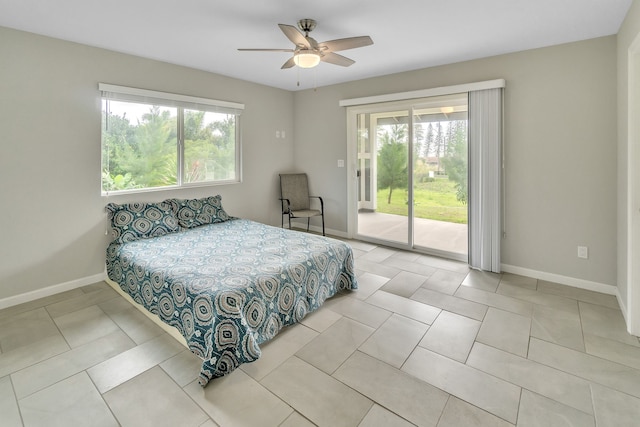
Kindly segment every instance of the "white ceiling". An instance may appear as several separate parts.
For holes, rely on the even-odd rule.
[[[288,90],[304,89],[489,56],[616,34],[633,0],[313,0],[180,0],[0,0],[0,25],[39,34],[217,73]],[[292,44],[277,27],[278,23],[295,25],[300,18],[313,18],[319,23],[311,35],[318,41],[364,35],[372,36],[374,45],[340,53],[357,62],[347,68],[325,63],[311,70],[280,69],[290,53],[238,52],[237,48],[292,48]]]

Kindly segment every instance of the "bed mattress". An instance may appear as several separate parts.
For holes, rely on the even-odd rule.
[[[298,322],[340,290],[357,289],[352,248],[339,240],[274,227],[243,219],[235,219],[225,222],[201,226],[175,233],[123,243],[112,242],[108,247],[106,263],[108,277],[136,301],[167,324],[176,328],[185,339],[191,351],[204,360],[198,381],[204,386],[212,379],[229,373],[242,364],[257,360],[260,356],[260,344],[272,338],[285,326]]]

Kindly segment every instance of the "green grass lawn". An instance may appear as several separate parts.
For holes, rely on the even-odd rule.
[[[456,192],[455,183],[450,181],[445,177],[438,177],[433,182],[421,183],[416,183],[414,193],[414,213],[415,217],[463,224],[467,224],[467,205],[463,204],[456,199]],[[406,216],[408,208],[407,203],[408,194],[406,190],[394,189],[392,194],[391,203],[387,204],[389,189],[379,189],[377,196],[378,197],[377,212],[401,215]]]

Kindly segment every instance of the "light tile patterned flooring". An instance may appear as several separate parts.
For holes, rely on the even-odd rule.
[[[0,311],[0,426],[314,426],[556,426],[636,426],[640,424],[640,341],[627,333],[615,297],[509,274],[500,275],[470,271],[465,264],[353,241],[360,290],[336,296],[300,324],[283,330],[273,341],[262,346],[262,358],[203,388],[196,383],[199,361],[103,282]]]

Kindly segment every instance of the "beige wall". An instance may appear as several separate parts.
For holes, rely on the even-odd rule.
[[[338,100],[505,78],[506,233],[502,250],[502,263],[516,267],[606,285],[616,285],[616,36],[610,36],[586,41],[465,62],[304,91],[295,93],[295,122],[305,124],[295,128],[295,161],[297,169],[309,171],[316,192],[327,198],[327,221],[330,227],[344,231],[347,227],[347,207],[346,168],[336,168],[337,159],[346,159],[346,111],[338,105]],[[577,245],[589,246],[589,259],[585,261],[577,258]]]
[[[120,202],[128,200],[162,200],[169,197],[195,197],[221,193],[224,207],[232,214],[268,223],[279,223],[277,192],[277,172],[291,167],[293,159],[293,138],[275,139],[275,130],[284,130],[289,137],[293,135],[293,95],[289,92],[195,70],[7,29],[0,28],[0,193],[2,232],[0,238],[0,299],[97,275],[103,272],[106,246],[104,205],[109,201]],[[202,188],[179,192],[163,191],[107,199],[100,197],[100,96],[96,86],[100,82],[245,103],[242,119],[242,142],[244,180],[241,184]]]
[[[160,200],[177,195],[192,197],[220,193],[230,214],[278,225],[277,173],[288,170],[308,171],[313,191],[325,197],[328,229],[345,233],[347,221],[346,168],[336,168],[337,159],[346,159],[346,112],[338,106],[338,100],[501,78],[508,82],[505,94],[506,146],[506,208],[507,236],[503,245],[503,264],[610,285],[616,284],[616,73],[616,40],[615,36],[410,72],[293,93],[177,66],[6,29],[0,27],[0,110],[2,137],[0,144],[0,222],[5,225],[0,245],[0,299],[101,274],[106,246],[104,205],[108,201],[100,196],[100,114],[98,82],[165,91],[244,103],[247,107],[242,117],[244,182],[240,184],[177,192],[167,191],[113,198],[109,201]],[[576,245],[589,245],[590,259],[586,261],[576,258]],[[275,130],[285,130],[287,139],[275,139]]]

